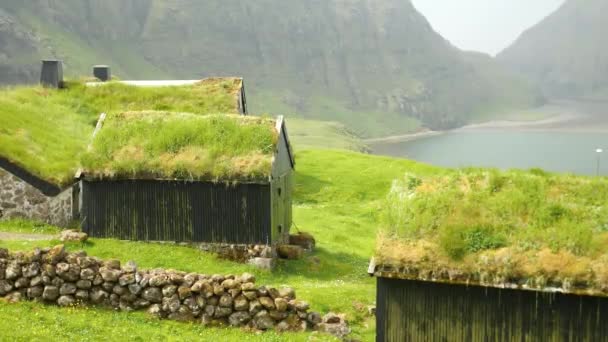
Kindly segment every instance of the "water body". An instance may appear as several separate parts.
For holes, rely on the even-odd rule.
[[[600,154],[600,174],[608,176],[608,131],[602,132],[547,130],[479,129],[461,130],[404,142],[391,142],[377,143],[370,146],[375,154],[406,158],[446,167],[493,167],[503,169],[520,169],[541,168],[549,171],[587,175],[595,175],[597,171],[598,148],[604,148],[604,153]]]

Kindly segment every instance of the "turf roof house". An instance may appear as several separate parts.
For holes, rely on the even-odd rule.
[[[79,176],[82,181],[82,211],[83,230],[93,237],[105,237],[143,241],[164,241],[273,246],[287,241],[291,224],[292,184],[294,160],[283,117],[273,120],[264,118],[233,115],[216,115],[200,116],[184,113],[134,112],[114,115],[99,119],[100,129],[94,137],[90,151],[84,159],[82,172]]]
[[[540,176],[523,172],[519,178],[504,178],[503,189],[497,189],[490,180],[493,176],[479,172],[472,177],[438,177],[420,181],[411,179],[393,185],[386,208],[393,230],[380,235],[376,254],[369,266],[368,273],[377,278],[377,341],[608,341],[608,250],[605,243],[607,234],[596,225],[606,224],[603,208],[608,196],[608,180],[566,176]],[[582,254],[563,248],[555,250],[547,247],[556,233],[551,230],[554,224],[564,230],[571,221],[548,223],[549,230],[546,236],[531,235],[537,246],[522,247],[515,244],[526,232],[539,227],[524,226],[547,214],[546,207],[554,214],[561,205],[579,215],[574,235],[566,243],[573,246],[578,237],[593,231],[594,252]],[[504,242],[493,245],[482,237],[491,235],[480,225],[464,231],[459,222],[481,222],[493,215],[501,216],[511,233]],[[521,206],[521,217],[516,206],[499,201],[522,191],[538,192],[539,206]],[[458,235],[450,235],[450,244],[442,248],[441,235],[453,223]],[[469,252],[454,260],[445,253],[446,248],[457,254],[463,245]],[[457,201],[440,201],[448,191],[454,194]],[[410,228],[417,232],[407,236]],[[592,193],[596,196],[582,196]]]
[[[91,115],[98,116],[103,109],[97,108],[93,102],[90,106],[81,106],[78,101],[56,101],[57,97],[106,98],[111,106],[141,109],[152,103],[156,106],[171,108],[183,103],[188,104],[195,110],[200,110],[197,106],[213,98],[220,99],[200,109],[204,114],[216,112],[248,114],[243,78],[211,78],[199,80],[99,82],[90,83],[84,88],[76,82],[64,83],[61,61],[51,60],[42,62],[41,83],[47,89],[43,92],[36,87],[3,88],[0,96],[0,195],[0,220],[25,218],[65,227],[80,217],[80,204],[79,185],[72,176],[77,169],[80,146],[79,140],[85,141],[93,128],[82,123],[82,116]],[[22,103],[25,96],[32,99],[31,103]],[[107,77],[109,81],[109,68],[105,67]],[[45,113],[50,107],[53,115]],[[84,136],[73,135],[76,130]],[[45,128],[41,135],[39,125]],[[63,117],[57,118],[56,113],[61,113]],[[156,88],[148,91],[140,88]],[[56,152],[68,150],[66,154]],[[105,89],[96,87],[108,85]],[[82,113],[88,110],[95,113]]]

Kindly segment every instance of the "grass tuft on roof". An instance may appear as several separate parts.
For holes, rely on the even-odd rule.
[[[153,111],[145,112],[128,112],[109,115],[93,141],[90,150],[82,156],[82,165],[86,178],[101,179],[172,179],[230,181],[242,181],[267,179],[270,174],[272,161],[278,138],[274,120],[265,118],[234,115],[211,115],[203,116],[186,113],[173,113]]]
[[[216,78],[204,80],[194,85],[165,87],[138,87],[126,85],[116,82],[90,87],[81,82],[67,82],[67,89],[48,89],[37,86],[4,88],[0,90],[0,155],[42,179],[59,186],[69,185],[78,166],[80,156],[86,149],[100,113],[110,113],[128,111],[155,110],[196,113],[202,115],[214,113],[238,113],[238,108],[236,96],[242,86],[242,80],[237,78]]]
[[[426,177],[410,174],[394,182],[387,199],[382,218],[383,228],[379,236],[376,255],[378,263],[399,269],[405,278],[428,279],[497,285],[512,284],[533,288],[560,288],[565,291],[599,292],[608,296],[608,183],[608,179],[550,174],[538,170],[501,172],[494,170],[467,169],[435,177]]]

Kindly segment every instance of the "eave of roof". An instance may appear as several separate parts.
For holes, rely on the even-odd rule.
[[[66,189],[72,186],[76,181],[75,179],[74,182],[62,187],[47,181],[31,173],[25,169],[12,162],[4,157],[0,156],[0,167],[38,190],[46,196],[53,197],[58,195]]]

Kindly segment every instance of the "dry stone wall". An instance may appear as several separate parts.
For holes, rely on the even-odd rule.
[[[39,190],[10,173],[0,167],[0,219],[7,219],[22,218],[40,221],[50,224],[65,227],[70,223],[72,214],[72,190],[71,188],[54,197],[48,197],[43,194]]]
[[[199,322],[204,325],[228,325],[262,330],[275,329],[279,331],[303,331],[309,329],[331,331],[335,328],[336,316],[328,316],[325,320],[317,313],[309,311],[309,303],[297,299],[294,290],[288,287],[274,288],[256,285],[254,276],[250,274],[234,275],[209,275],[161,269],[140,270],[135,263],[129,262],[123,265],[117,260],[104,260],[87,256],[85,252],[69,253],[61,245],[52,248],[38,249],[28,253],[10,253],[5,249],[0,249],[0,295],[9,301],[32,300],[64,306],[92,304],[107,306],[125,311],[145,310],[156,316],[180,321]],[[349,332],[342,321],[341,332]]]

